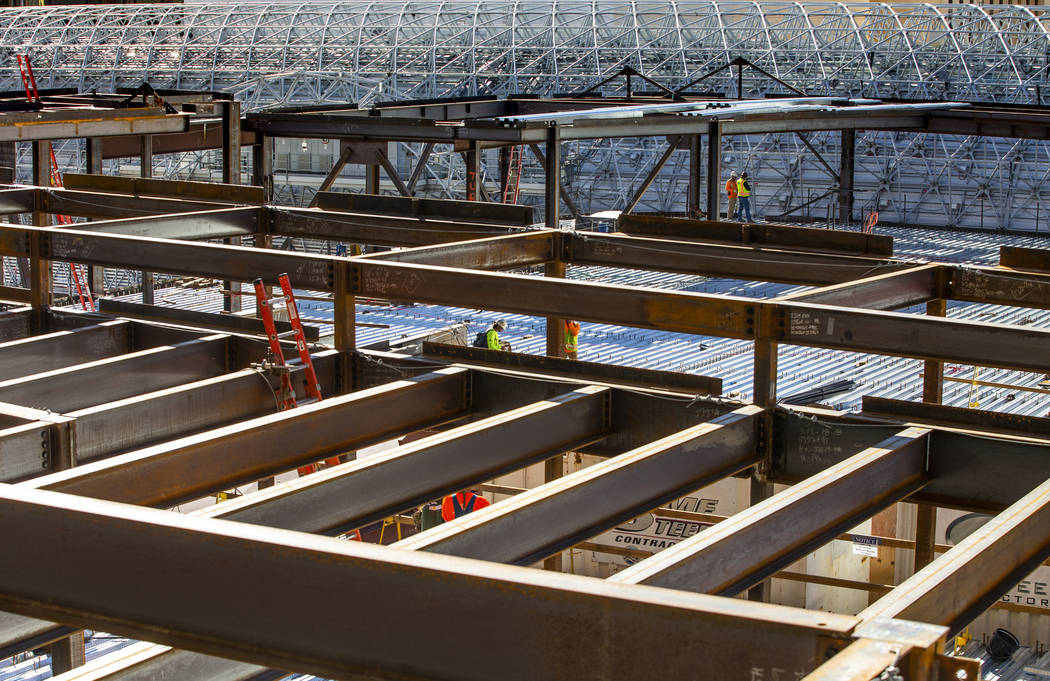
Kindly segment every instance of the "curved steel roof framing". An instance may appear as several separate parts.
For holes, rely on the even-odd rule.
[[[125,6],[56,6],[0,9],[0,49],[32,54],[43,86],[109,90],[150,81],[154,86],[229,91],[250,111],[274,105],[347,101],[362,103],[399,99],[535,93],[541,95],[580,90],[628,65],[670,87],[678,87],[741,56],[812,94],[1038,103],[1045,100],[1050,48],[1045,13],[1036,7],[855,3],[563,0],[392,2],[291,2]],[[1046,142],[867,132],[857,136],[856,220],[872,209],[888,222],[1040,231],[1044,224]],[[735,138],[724,151],[724,170],[748,168],[757,179],[754,207],[770,218],[828,192],[830,179],[808,148],[789,134]],[[633,179],[663,153],[657,140],[635,139],[580,144],[566,149],[567,189],[584,212],[623,207],[633,193]],[[638,210],[683,210],[684,162],[671,161],[639,205]],[[435,196],[455,196],[462,186],[464,169],[456,154],[434,155],[423,191]],[[744,70],[744,96],[784,92],[772,79]],[[166,174],[200,177],[214,158],[169,161]],[[726,68],[696,88],[735,95],[736,74]],[[14,59],[0,59],[0,87],[19,88]],[[293,181],[276,189],[281,200],[309,200],[309,189]],[[813,135],[809,141],[830,158],[838,152],[838,135]],[[807,216],[834,216],[837,205],[834,196],[810,204]],[[320,157],[290,168],[330,166],[329,147],[309,152]],[[392,159],[404,171],[419,152],[404,145]],[[495,160],[486,158],[486,175],[495,176]],[[537,203],[539,198],[526,187],[523,201]]]
[[[3,47],[28,51],[49,64],[47,83],[88,89],[135,85],[145,78],[158,85],[241,92],[249,108],[277,102],[437,97],[529,91],[568,91],[593,83],[598,75],[629,65],[668,85],[680,85],[740,55],[814,94],[850,92],[856,95],[967,98],[977,96],[1018,101],[1032,100],[1034,86],[1045,82],[1050,45],[1042,13],[1022,7],[753,2],[531,0],[527,2],[459,2],[265,3],[79,7],[61,6],[4,10]],[[747,82],[748,94],[759,94],[777,86],[757,79]],[[728,89],[733,75],[724,72],[710,82],[711,89]],[[14,65],[4,65],[5,77],[15,76]]]

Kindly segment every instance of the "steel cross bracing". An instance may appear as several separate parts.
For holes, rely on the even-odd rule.
[[[31,55],[47,78],[44,86],[106,91],[150,81],[154,86],[229,91],[245,102],[245,109],[352,101],[365,106],[389,100],[580,91],[628,66],[674,89],[741,57],[808,93],[866,97],[1040,103],[1047,97],[1048,37],[1043,14],[1027,6],[913,5],[657,0],[642,2],[549,0],[427,3],[390,1],[362,3],[285,3],[21,8],[2,11],[0,47]],[[858,134],[857,214],[874,207],[886,222],[1040,231],[1045,221],[1048,142],[869,131]],[[748,168],[757,179],[757,211],[768,218],[825,194],[831,184],[823,168],[794,135],[777,133],[733,140],[722,160],[721,171]],[[624,207],[631,198],[632,178],[662,153],[650,139],[573,143],[565,154],[568,191],[584,213]],[[338,152],[311,146],[305,153],[293,148],[279,153],[277,197],[305,206],[317,181],[301,174],[325,174]],[[465,172],[457,154],[434,157],[419,191],[435,197],[455,195]],[[676,159],[660,174],[640,210],[683,210],[681,162]],[[213,154],[193,153],[157,159],[167,177],[207,179],[220,177],[220,160]],[[746,96],[783,93],[782,85],[746,69],[742,85]],[[736,72],[728,68],[696,86],[699,91],[736,94]],[[834,200],[820,199],[808,205],[801,218],[841,221]],[[540,204],[535,168],[527,170],[521,200]],[[17,89],[17,71],[11,62],[0,73],[8,89]],[[419,150],[402,143],[395,162],[404,167]],[[817,135],[816,148],[833,151],[839,140]],[[622,92],[622,78],[602,88],[607,93]],[[489,159],[486,174],[496,176],[494,160]]]
[[[699,221],[639,220],[633,235],[520,230],[523,209],[490,207],[503,222],[477,222],[485,204],[390,204],[384,216],[353,208],[350,198],[322,197],[330,207],[299,209],[261,205],[257,189],[116,178],[83,179],[109,190],[16,188],[0,192],[7,214],[67,212],[70,207],[107,205],[107,215],[73,229],[0,224],[0,256],[31,258],[35,273],[51,260],[241,281],[288,272],[294,285],[334,293],[336,348],[314,355],[326,401],[277,413],[271,380],[250,367],[265,351],[261,338],[48,310],[45,279],[0,290],[0,297],[34,305],[0,313],[0,416],[0,526],[11,543],[55,548],[11,553],[0,563],[0,605],[0,651],[38,647],[85,625],[158,643],[105,663],[118,678],[254,678],[273,667],[343,678],[483,678],[497,664],[509,678],[607,677],[614,671],[637,678],[695,679],[698,658],[726,678],[749,678],[755,669],[826,678],[872,679],[893,664],[914,680],[975,673],[969,662],[940,656],[945,635],[963,626],[1050,554],[1049,420],[909,403],[873,403],[870,415],[776,406],[776,345],[794,344],[994,366],[1050,372],[1050,331],[898,313],[894,309],[949,299],[1050,309],[1050,255],[1033,249],[1004,249],[998,268],[897,261],[888,237],[771,225],[751,230]],[[755,340],[755,405],[719,399],[719,380],[477,350],[423,346],[430,359],[354,348],[355,296],[449,304]],[[890,504],[902,499],[996,513],[998,518],[855,618],[718,597],[741,593]],[[762,480],[794,485],[612,581],[519,568],[717,479],[754,469]],[[606,454],[607,461],[518,496],[390,549],[324,538],[568,450]],[[558,263],[692,272],[724,277],[786,281],[818,287],[792,296],[760,300],[608,285],[502,272]],[[185,516],[156,510],[427,427],[442,434]],[[204,240],[246,234],[322,238],[410,247],[351,258],[208,243]],[[492,636],[432,626],[436,613],[480,620]],[[702,568],[705,559],[726,566],[723,575]],[[346,618],[350,605],[366,617]]]

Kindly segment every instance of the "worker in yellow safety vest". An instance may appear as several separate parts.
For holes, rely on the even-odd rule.
[[[570,359],[577,359],[578,339],[580,328],[579,322],[571,320],[565,320],[564,325],[564,352],[566,357]]]
[[[750,205],[751,185],[749,181],[747,172],[742,172],[737,182],[738,196],[738,217],[743,220],[746,213],[746,222],[753,222]]]

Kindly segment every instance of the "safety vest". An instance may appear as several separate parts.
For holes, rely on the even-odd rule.
[[[461,493],[457,493],[452,496],[452,501],[454,512],[456,518],[460,517],[473,511],[477,496],[473,493],[468,493],[470,496],[469,501],[462,505],[459,498]]]
[[[489,503],[486,499],[471,491],[460,492],[444,497],[441,506],[441,516],[443,521],[447,522],[477,510],[487,507]]]
[[[737,180],[730,178],[726,183],[725,187],[727,194],[729,198],[735,198],[737,195]]]
[[[745,179],[741,178],[737,181],[738,196],[742,197],[746,197],[750,196],[750,189],[747,188]]]
[[[499,334],[494,327],[490,327],[486,333],[486,340],[488,349],[495,350],[501,350],[502,348],[500,341]]]
[[[577,321],[565,320],[564,349],[567,354],[574,353],[577,351],[578,343],[578,336],[580,329],[580,325]]]

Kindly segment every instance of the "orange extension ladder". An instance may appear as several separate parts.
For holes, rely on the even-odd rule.
[[[273,314],[273,306],[281,303],[285,304],[292,329],[291,334],[294,338],[306,379],[306,392],[318,402],[323,398],[295,301],[294,294],[287,274],[281,274],[278,280],[283,295],[270,297],[262,279],[255,279],[254,284],[256,298],[275,365],[279,367],[287,367],[280,341],[282,335],[277,332]],[[281,389],[278,404],[279,411],[294,408],[298,405],[288,369],[281,371]],[[307,475],[317,470],[315,463],[298,467],[299,476]],[[339,457],[331,457],[325,460],[327,466],[339,465]]]

